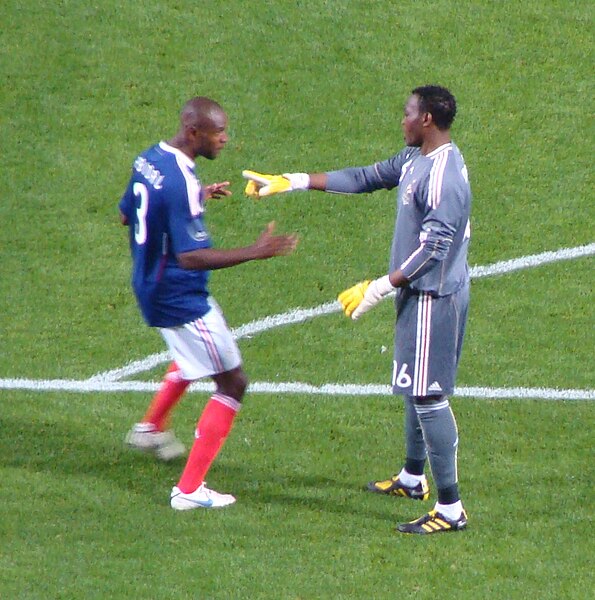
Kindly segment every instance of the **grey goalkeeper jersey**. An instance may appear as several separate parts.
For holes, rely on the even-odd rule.
[[[464,160],[456,145],[450,142],[423,156],[418,147],[407,147],[393,157],[366,167],[348,168],[328,173],[327,191],[341,193],[361,193],[398,187],[396,221],[390,259],[390,272],[400,268],[409,281],[411,289],[427,292],[437,296],[445,296],[454,293],[470,281],[467,258],[470,229],[471,192]]]

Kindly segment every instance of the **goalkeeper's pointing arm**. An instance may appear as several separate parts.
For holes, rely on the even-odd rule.
[[[397,183],[391,179],[382,178],[379,163],[363,167],[350,167],[334,171],[314,173],[285,173],[281,175],[270,175],[248,170],[243,171],[243,175],[248,181],[245,190],[246,195],[253,198],[260,198],[280,193],[303,190],[314,190],[342,194],[356,194],[373,192],[380,189],[392,189]]]
[[[285,173],[281,175],[276,175],[264,174],[249,170],[244,170],[242,173],[243,177],[248,180],[245,190],[246,195],[256,199],[280,193],[311,189],[313,190],[326,191],[327,179],[327,173]]]

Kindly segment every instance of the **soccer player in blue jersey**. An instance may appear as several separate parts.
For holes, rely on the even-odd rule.
[[[229,195],[228,182],[203,186],[195,171],[195,157],[215,159],[227,142],[227,116],[219,104],[207,97],[194,97],[182,108],[180,129],[170,141],[162,141],[143,152],[135,159],[127,188],[119,204],[122,223],[128,226],[132,263],[132,284],[141,312],[148,325],[159,329],[173,358],[165,379],[142,420],[133,427],[125,440],[132,447],[153,452],[159,458],[167,460],[183,455],[185,448],[166,427],[168,415],[192,381],[206,377],[211,377],[217,387],[197,423],[194,442],[179,482],[172,490],[169,501],[173,509],[181,510],[227,506],[236,501],[232,495],[216,492],[206,487],[205,476],[228,435],[240,406],[247,384],[247,378],[242,368],[240,352],[217,304],[207,290],[210,270],[232,267],[245,262],[290,254],[297,247],[296,235],[273,235],[274,224],[270,223],[255,242],[249,246],[230,249],[217,249],[213,247],[204,219],[205,200]]]
[[[396,293],[396,325],[392,392],[405,396],[405,462],[399,473],[385,480],[369,482],[370,491],[426,501],[430,494],[424,468],[428,459],[439,498],[433,509],[418,519],[397,526],[399,532],[421,534],[461,530],[467,526],[467,516],[459,496],[457,465],[458,431],[448,398],[453,392],[466,324],[469,298],[469,279],[467,255],[470,232],[471,193],[465,163],[457,146],[451,141],[450,128],[456,113],[456,100],[446,88],[431,85],[414,88],[405,106],[402,126],[406,147],[391,158],[366,167],[349,168],[323,173],[288,173],[270,176],[248,171],[243,173],[249,180],[245,191],[249,195],[261,197],[281,192],[309,189],[346,194],[370,192],[398,187],[396,220],[388,273],[375,280],[361,282],[340,294],[339,299],[347,316],[357,319],[390,293]]]

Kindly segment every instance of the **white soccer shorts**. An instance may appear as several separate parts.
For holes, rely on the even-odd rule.
[[[181,371],[183,378],[187,380],[195,380],[231,370],[241,365],[241,354],[219,306],[213,298],[209,297],[210,310],[202,317],[180,326],[159,329],[168,347],[171,354]]]

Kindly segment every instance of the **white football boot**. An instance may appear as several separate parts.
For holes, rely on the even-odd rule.
[[[136,423],[128,433],[125,439],[125,443],[130,447],[139,450],[152,453],[161,460],[166,461],[172,460],[184,455],[186,450],[183,444],[177,439],[172,431],[158,431],[151,423]]]
[[[199,508],[221,508],[232,504],[236,501],[235,497],[229,494],[221,494],[206,487],[206,482],[203,482],[193,493],[184,493],[176,486],[173,487],[170,497],[170,503],[172,508],[178,510],[189,510]]]

